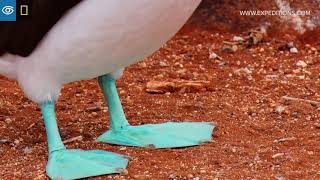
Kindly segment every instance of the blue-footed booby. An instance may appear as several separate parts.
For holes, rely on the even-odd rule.
[[[74,179],[119,172],[127,166],[128,161],[127,157],[110,152],[99,150],[86,151],[66,149],[60,137],[54,107],[63,85],[75,81],[97,78],[108,105],[110,117],[110,129],[97,140],[113,144],[144,147],[165,148],[193,146],[211,140],[211,134],[214,127],[211,123],[201,122],[151,124],[139,126],[131,126],[126,118],[121,105],[115,84],[115,80],[121,76],[123,68],[140,60],[147,57],[157,50],[171,38],[184,24],[202,0],[66,0],[31,0],[31,16],[15,22],[0,22],[0,74],[17,81],[27,97],[40,105],[47,134],[49,154],[49,158],[46,170],[48,176],[52,179]]]

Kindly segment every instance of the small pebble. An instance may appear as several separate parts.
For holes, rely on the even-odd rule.
[[[125,147],[122,147],[118,150],[123,151],[124,151],[128,148]]]
[[[316,53],[317,49],[315,47],[311,47],[311,51],[315,51]]]
[[[300,80],[304,80],[305,79],[305,75],[300,75],[302,76],[298,76],[298,77]]]
[[[120,173],[120,175],[125,176],[129,174],[129,173],[127,169],[122,169]]]
[[[189,174],[188,173],[187,178],[192,179],[190,178],[194,178],[193,174]]]
[[[296,66],[304,68],[307,67],[307,63],[303,61],[301,61],[301,60],[297,62],[296,65]]]
[[[233,39],[233,41],[241,42],[245,40],[241,37],[239,36],[234,36]]]
[[[202,174],[205,174],[207,172],[204,170],[200,170],[201,175]]]
[[[15,141],[14,139],[14,144],[19,145],[20,143],[20,141],[16,139]]]
[[[9,124],[12,123],[12,119],[8,118],[6,118],[5,121],[5,123]]]
[[[238,50],[238,46],[236,45],[225,44],[222,49],[222,51],[229,53],[233,53],[237,51]]]
[[[320,123],[314,123],[314,125],[315,127],[320,129]]]
[[[290,48],[290,52],[295,54],[298,53],[298,49],[294,47],[292,48]]]
[[[147,66],[148,65],[144,62],[141,62],[140,65],[142,68],[146,68]]]
[[[289,48],[295,48],[294,45],[294,43],[292,42],[290,42],[285,45]]]
[[[307,151],[308,155],[314,155],[314,152],[312,151]]]
[[[175,174],[171,174],[169,177],[169,179],[176,179],[176,175]]]
[[[275,110],[278,114],[282,114],[284,112],[285,108],[284,106],[277,106]]]
[[[33,149],[29,147],[25,147],[23,150],[23,151],[25,154],[29,154],[32,153]]]
[[[278,180],[284,180],[286,179],[282,176],[276,176],[275,179]]]
[[[217,53],[211,52],[210,52],[209,55],[209,59],[223,59],[216,54]]]
[[[159,64],[161,67],[168,67],[169,66],[166,62],[162,61],[160,61]]]

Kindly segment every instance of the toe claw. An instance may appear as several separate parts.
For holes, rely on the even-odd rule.
[[[153,144],[148,144],[146,147],[150,149],[156,149],[156,146]]]

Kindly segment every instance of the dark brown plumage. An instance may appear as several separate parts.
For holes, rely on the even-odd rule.
[[[59,20],[67,11],[82,1],[80,0],[31,0],[31,16],[27,18],[21,19],[16,22],[0,22],[0,56],[6,53],[14,54],[22,56],[26,56],[30,55],[45,35]]]

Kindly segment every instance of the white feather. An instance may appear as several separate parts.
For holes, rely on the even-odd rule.
[[[27,96],[34,101],[41,102],[56,99],[59,94],[62,85],[70,82],[89,79],[93,78],[116,71],[150,55],[159,48],[177,32],[187,20],[198,5],[201,0],[91,0],[85,0],[73,9],[61,20],[56,24],[40,44],[31,56],[20,60],[15,68],[17,73],[17,79]]]

